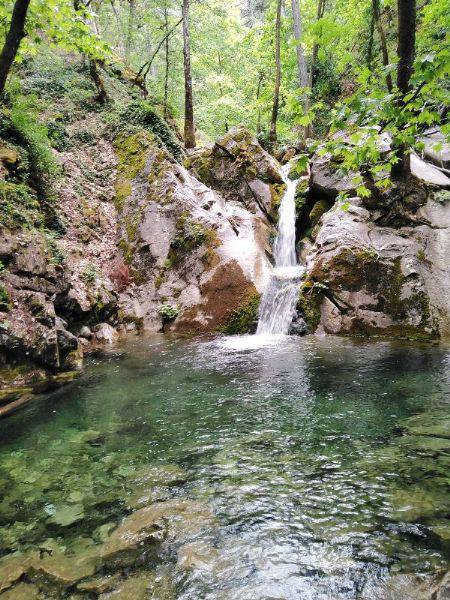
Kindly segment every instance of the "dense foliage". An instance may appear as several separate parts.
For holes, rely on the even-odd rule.
[[[425,128],[438,123],[445,125],[449,86],[446,78],[449,60],[448,33],[449,20],[447,3],[443,0],[428,0],[417,7],[415,60],[411,91],[400,103],[395,81],[397,38],[397,3],[393,0],[299,0],[298,5],[300,21],[299,37],[294,35],[293,10],[297,0],[282,3],[280,46],[281,82],[277,129],[279,142],[293,142],[307,134],[322,140],[329,131],[350,130],[350,135],[343,139],[330,136],[322,151],[331,151],[348,171],[356,166],[376,170],[371,173],[380,189],[389,184],[388,178],[379,175],[399,160],[397,149],[403,145],[414,146]],[[181,130],[183,114],[183,42],[180,0],[54,0],[47,2],[31,0],[23,39],[15,63],[16,67],[39,53],[42,46],[57,46],[79,53],[90,62],[92,75],[102,100],[107,98],[100,71],[111,65],[139,89],[139,94],[157,101],[163,108],[164,115],[177,119]],[[191,61],[197,138],[201,141],[213,138],[235,123],[243,123],[263,138],[267,138],[273,101],[275,73],[275,18],[278,0],[208,0],[192,0],[190,8]],[[0,0],[0,23],[6,35],[14,1]],[[304,61],[306,86],[300,87],[297,61],[299,44]],[[386,154],[380,150],[387,134],[392,142],[391,151]]]

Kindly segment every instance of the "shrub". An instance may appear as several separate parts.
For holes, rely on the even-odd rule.
[[[80,130],[82,131],[75,132],[72,137],[73,139],[86,144],[91,144],[95,141],[95,137],[90,131],[86,130]]]
[[[8,311],[11,307],[10,302],[10,297],[8,292],[1,284],[0,287],[0,310],[4,311]]]
[[[11,95],[12,103],[9,111],[3,114],[2,126],[6,129],[7,138],[15,141],[27,151],[29,163],[29,183],[37,192],[40,197],[49,200],[52,196],[52,183],[61,174],[61,170],[53,155],[47,128],[38,122],[38,114],[40,107],[36,96],[32,95],[26,96],[21,95],[16,89]]]
[[[164,322],[168,322],[172,321],[177,317],[179,313],[179,309],[175,306],[172,305],[168,303],[165,303],[161,305],[159,309],[159,313],[163,319]]]
[[[88,284],[93,284],[96,280],[98,276],[98,273],[94,265],[90,264],[88,264],[84,269],[81,275],[82,279]]]
[[[70,149],[72,145],[69,136],[65,127],[59,120],[49,122],[47,125],[48,135],[51,144],[53,148],[60,152],[66,151]]]
[[[51,255],[50,260],[51,264],[62,264],[66,257],[65,253],[57,246],[56,240],[59,236],[59,233],[53,231],[45,230],[44,233],[45,234],[49,250]]]
[[[39,211],[39,204],[31,189],[27,185],[3,181],[0,181],[0,226],[13,230],[22,227],[28,228],[41,226],[43,221],[41,213]]]
[[[140,100],[132,102],[124,108],[119,116],[119,120],[115,127],[115,134],[121,133],[132,133],[136,126],[142,127],[151,131],[162,145],[176,160],[180,160],[182,156],[182,150],[172,131],[164,119],[158,115],[148,102]],[[123,127],[124,122],[128,129],[124,132]]]

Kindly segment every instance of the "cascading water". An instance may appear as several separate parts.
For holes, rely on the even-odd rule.
[[[298,265],[295,247],[295,196],[298,180],[292,182],[288,176],[291,165],[287,164],[282,168],[282,175],[287,187],[279,208],[279,217],[277,237],[274,246],[275,267],[262,297],[259,313],[259,319],[256,335],[283,335],[287,334],[295,314],[296,302],[298,294],[298,285],[304,269]]]

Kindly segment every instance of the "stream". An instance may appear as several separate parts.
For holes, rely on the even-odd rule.
[[[103,576],[124,578],[135,572],[158,581],[158,591],[132,598],[222,599],[257,600],[300,598],[304,600],[376,598],[377,585],[403,574],[433,574],[449,567],[448,478],[450,440],[435,433],[450,417],[449,347],[381,341],[366,342],[335,337],[286,337],[261,340],[258,336],[175,340],[160,336],[132,339],[102,357],[91,359],[80,378],[66,387],[41,396],[23,410],[0,423],[0,536],[1,568],[8,560],[34,551],[55,556],[81,557],[104,547],[116,526],[145,505],[192,501],[214,517],[203,527],[189,527],[189,511],[185,513],[184,530],[167,537],[159,555],[143,553],[124,567],[96,564]],[[78,586],[76,598],[98,598],[100,592]],[[71,597],[77,580],[73,581],[55,597]],[[50,588],[42,587],[39,598],[54,597],[54,576]],[[41,579],[29,573],[23,580],[40,584]]]

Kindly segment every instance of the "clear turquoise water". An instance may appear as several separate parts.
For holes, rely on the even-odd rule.
[[[69,386],[48,394],[0,424],[0,553],[5,556],[20,549],[39,548],[50,539],[70,547],[83,537],[101,543],[102,525],[118,523],[129,511],[133,474],[147,465],[175,465],[187,472],[185,483],[156,490],[154,499],[191,498],[208,504],[217,516],[217,527],[200,540],[211,550],[206,569],[171,570],[177,599],[364,598],[373,584],[396,573],[433,573],[448,566],[448,548],[436,531],[443,527],[450,508],[448,500],[449,466],[447,449],[434,453],[399,449],[400,430],[412,415],[450,415],[450,350],[443,346],[416,346],[385,342],[364,343],[341,338],[289,338],[273,346],[244,349],[221,338],[184,341],[156,338],[133,340],[101,358],[91,360],[82,376]],[[176,548],[163,560],[172,568],[176,561]],[[405,506],[404,492],[415,510]]]

